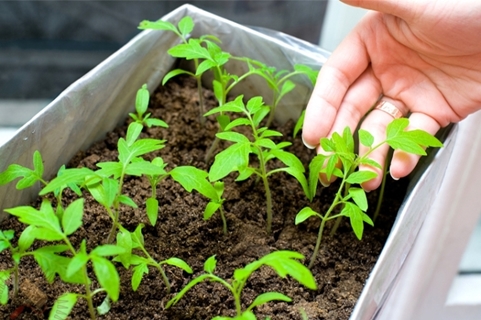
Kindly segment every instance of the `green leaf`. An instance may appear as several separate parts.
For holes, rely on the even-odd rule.
[[[216,67],[218,65],[215,61],[209,60],[204,60],[203,62],[199,64],[196,70],[195,75],[196,76],[201,76],[204,72]]]
[[[364,228],[363,217],[364,214],[358,206],[352,203],[348,202],[347,202],[342,210],[340,214],[341,214],[350,218],[350,223],[357,238],[361,241],[363,233]]]
[[[75,305],[78,299],[78,295],[74,293],[64,293],[56,300],[49,315],[49,320],[62,320],[67,319],[72,309]]]
[[[265,138],[275,136],[282,136],[282,133],[278,132],[278,131],[266,129],[267,130],[263,130],[260,135],[261,138]],[[258,130],[259,133],[262,130]]]
[[[263,147],[269,149],[274,149],[277,147],[275,143],[270,139],[266,138],[262,138],[257,140],[256,140],[254,144],[258,146]]]
[[[188,34],[192,32],[194,28],[194,23],[191,17],[189,16],[185,16],[180,20],[178,24],[179,30],[183,37],[186,38]]]
[[[118,300],[120,288],[120,281],[119,276],[116,270],[114,265],[108,260],[104,258],[95,255],[91,257],[93,265],[94,272],[99,283],[101,287],[105,289],[110,298],[115,302]]]
[[[143,84],[141,88],[137,91],[135,105],[136,110],[138,114],[138,115],[142,116],[146,111],[148,107],[150,96],[150,94],[147,88],[147,84]]]
[[[245,142],[243,143],[238,143],[234,144],[217,154],[209,172],[209,181],[216,181],[222,179],[230,173],[234,171],[239,171],[240,169],[248,166],[249,156],[250,151],[251,153],[250,143]]]
[[[119,155],[118,157],[121,163],[125,165],[129,163],[136,157],[158,150],[163,149],[165,140],[151,139],[143,139],[135,141],[130,147],[122,137],[118,141],[118,147]]]
[[[212,185],[207,179],[208,173],[205,171],[192,166],[178,166],[170,171],[170,174],[174,180],[182,185],[188,192],[192,192],[192,190],[196,190],[200,193],[208,198],[213,200],[217,200],[218,196],[216,191]]]
[[[133,244],[131,233],[126,230],[122,228],[120,228],[120,230],[117,234],[116,238],[117,242],[117,246],[124,248],[124,252],[120,254],[116,257],[116,261],[120,261],[124,267],[124,268],[128,269],[130,267],[131,261],[132,252]]]
[[[103,315],[107,314],[110,310],[111,309],[111,305],[109,296],[106,296],[101,304],[101,305],[96,308],[99,315]]]
[[[42,158],[40,153],[37,149],[34,153],[33,157],[34,171],[38,178],[41,178],[44,172],[44,166]]]
[[[263,105],[264,105],[263,100],[264,99],[260,96],[255,96],[257,97],[252,97],[252,98],[248,100],[246,107],[250,114],[254,114],[260,111]]]
[[[277,292],[267,292],[261,294],[255,298],[255,299],[252,303],[247,309],[247,310],[251,310],[256,307],[272,301],[281,301],[290,302],[293,300],[292,299],[285,295]]]
[[[208,116],[216,113],[223,112],[245,112],[245,108],[242,100],[243,98],[242,94],[235,99],[236,100],[230,101],[221,106],[212,109],[206,113],[205,112],[205,116]]]
[[[297,214],[295,218],[295,224],[297,225],[303,222],[309,218],[313,216],[315,216],[319,217],[320,215],[315,211],[309,207],[304,207],[304,208],[300,210]]]
[[[172,70],[165,75],[162,81],[162,85],[164,85],[172,78],[178,75],[183,74],[187,74],[192,76],[196,76],[193,73],[185,70],[179,69],[175,69],[173,70]]]
[[[40,210],[34,208],[29,206],[21,206],[14,208],[9,209],[5,209],[5,211],[19,218],[19,221],[26,224],[40,227],[44,227],[44,228],[59,234],[63,234],[57,217],[55,214],[50,202],[47,200],[43,200]]]
[[[127,175],[140,176],[144,175],[153,176],[162,176],[167,174],[167,173],[163,167],[160,167],[151,163],[147,161],[137,161],[128,164],[125,171]]]
[[[167,123],[165,121],[158,119],[154,118],[150,118],[148,119],[144,119],[144,122],[149,128],[153,126],[158,127],[168,128],[169,127]]]
[[[374,178],[377,177],[377,173],[374,172],[369,170],[361,170],[363,171],[358,171],[354,172],[347,177],[346,182],[352,184],[361,184]]]
[[[309,187],[310,191],[308,197],[311,202],[316,193],[317,187],[319,180],[319,175],[321,170],[324,165],[325,160],[326,158],[327,157],[321,154],[316,155],[311,161],[309,165]]]
[[[66,272],[67,277],[70,277],[81,270],[87,263],[89,259],[89,258],[87,254],[83,252],[79,252],[71,259],[69,264],[68,265]]]
[[[143,128],[143,125],[137,122],[132,122],[128,127],[127,131],[126,138],[127,145],[131,146],[138,138]]]
[[[18,251],[23,253],[24,252],[30,248],[33,243],[35,239],[34,230],[37,227],[33,226],[27,226],[22,232],[19,238],[18,243]]]
[[[259,111],[254,114],[253,118],[253,122],[256,128],[257,127],[258,127],[263,119],[270,113],[271,109],[269,106],[263,106]]]
[[[320,70],[315,70],[305,65],[299,64],[295,65],[294,64],[294,68],[297,72],[301,72],[307,76],[313,85],[316,83],[317,78],[319,71]]]
[[[171,23],[167,21],[157,20],[159,21],[152,21],[145,20],[141,21],[138,28],[141,29],[146,29],[163,30],[170,31],[174,32],[180,36],[180,35],[176,27]]]
[[[375,168],[382,169],[382,166],[380,164],[373,160],[368,158],[362,158],[359,160],[359,164],[367,165]]]
[[[283,162],[286,166],[294,168],[301,172],[305,172],[304,166],[298,157],[292,153],[281,150],[275,149],[277,150],[271,150],[271,153],[278,159]]]
[[[193,271],[189,265],[183,260],[175,257],[172,257],[168,259],[161,262],[163,265],[164,263],[166,264],[177,267],[190,274],[194,273],[193,272]]]
[[[355,188],[351,187],[353,188],[349,188],[348,192],[351,197],[356,204],[362,211],[366,211],[368,208],[368,204],[366,195],[365,191],[361,188]]]
[[[297,168],[291,167],[288,167],[284,168],[277,169],[277,170],[286,172],[287,173],[294,177],[298,181],[302,188],[307,198],[310,199],[314,195],[310,195],[310,191],[308,183],[306,178],[303,172],[298,170]],[[270,174],[271,172],[267,173]]]
[[[30,237],[31,236],[36,239],[46,241],[59,241],[64,239],[64,235],[61,233],[53,231],[43,227],[36,227],[36,226],[32,229]]]
[[[3,271],[0,271],[0,304],[2,305],[6,305],[8,301],[9,293],[9,289],[7,283],[6,285],[6,281],[10,278],[10,272],[5,270],[1,270]]]
[[[211,201],[211,202],[208,203],[204,211],[203,218],[205,220],[206,220],[210,219],[215,212],[219,209],[221,205],[220,203]]]
[[[295,125],[293,132],[293,138],[295,138],[301,129],[302,129],[305,117],[305,108],[301,113]]]
[[[63,171],[62,175],[58,176],[49,182],[47,186],[46,186],[40,191],[39,195],[44,195],[50,192],[54,192],[57,189],[63,188],[71,184],[80,185],[84,183],[86,177],[94,174],[94,172],[88,168],[82,167],[84,168],[68,168]]]
[[[120,195],[118,198],[119,202],[123,204],[127,205],[133,208],[138,208],[138,207],[134,201],[129,197],[125,195]]]
[[[282,97],[294,89],[296,85],[295,84],[295,83],[289,80],[286,80],[282,86],[280,93],[277,99],[276,103],[277,105],[282,98]]]
[[[242,125],[248,126],[250,125],[250,121],[248,119],[244,118],[238,118],[236,119],[235,119],[224,127],[223,130],[225,131],[229,131],[233,128]],[[229,139],[224,139],[227,140]]]
[[[358,134],[360,143],[364,145],[364,146],[371,147],[374,142],[374,138],[372,135],[372,134],[365,130],[361,129],[359,129]]]
[[[138,287],[139,287],[141,282],[144,275],[149,273],[148,267],[146,263],[141,263],[133,268],[133,272],[131,282],[132,287],[133,291],[137,291]]]
[[[213,274],[215,270],[217,262],[215,256],[216,255],[213,255],[206,260],[204,264],[204,271],[210,274]]]
[[[239,142],[250,143],[249,139],[247,137],[240,133],[234,132],[221,132],[216,134],[216,136],[220,139],[235,142]],[[241,119],[236,119],[239,120]]]
[[[212,275],[208,274],[203,274],[199,276],[190,281],[181,291],[170,300],[168,302],[165,307],[167,309],[176,304],[189,290],[197,284],[202,282],[208,279],[212,279]]]
[[[84,203],[84,199],[80,198],[71,203],[65,210],[62,219],[62,225],[65,235],[69,235],[76,231],[82,224],[83,211]]]
[[[133,248],[137,247],[139,245],[144,246],[144,238],[142,233],[142,229],[144,226],[143,224],[139,224],[136,228],[134,232],[132,233],[133,247]],[[138,245],[136,247],[136,242]]]
[[[188,60],[197,59],[202,59],[213,60],[210,54],[206,48],[202,47],[198,41],[194,39],[189,39],[189,42],[186,44],[180,44],[175,46],[171,48],[167,51],[170,55],[176,58],[184,58]]]
[[[219,81],[214,79],[213,82],[213,87],[214,95],[220,105],[224,100],[224,89],[223,84]],[[212,114],[218,112],[223,112],[221,111],[215,111],[217,112],[210,113],[211,115]],[[209,115],[209,111],[208,113],[207,113],[203,116],[205,116]]]
[[[114,256],[125,253],[125,249],[121,246],[105,244],[106,245],[102,245],[98,246],[91,251],[91,256],[105,257],[106,256]]]
[[[227,115],[218,115],[216,118],[217,122],[218,122],[222,132],[223,131],[227,128],[230,123],[230,117]]]
[[[244,167],[239,169],[239,174],[237,178],[235,180],[236,182],[240,181],[243,181],[247,179],[253,174],[257,172],[256,169],[249,167]]]
[[[153,227],[154,225],[155,227],[158,216],[158,210],[159,204],[157,199],[150,197],[146,200],[146,211],[149,221]]]
[[[100,176],[103,177],[107,178],[111,176],[113,176],[114,179],[118,179],[121,175],[122,174],[123,166],[120,162],[103,162],[96,164],[96,165],[102,169],[96,171],[95,173]]]

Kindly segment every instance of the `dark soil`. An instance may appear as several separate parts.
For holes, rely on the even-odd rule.
[[[217,213],[208,222],[201,219],[207,200],[197,192],[189,193],[171,179],[164,179],[156,194],[160,204],[159,219],[155,227],[150,227],[142,204],[151,192],[147,179],[127,177],[123,192],[140,205],[138,209],[122,207],[121,223],[132,232],[139,223],[145,223],[144,234],[147,251],[158,261],[174,256],[185,260],[194,270],[193,276],[172,267],[165,268],[172,285],[172,293],[168,294],[160,276],[153,267],[143,280],[137,292],[133,292],[130,286],[131,272],[117,264],[122,281],[120,300],[113,305],[110,312],[98,319],[210,319],[216,315],[235,316],[233,299],[227,289],[216,283],[202,283],[193,288],[175,307],[165,310],[163,305],[193,277],[202,273],[204,260],[215,254],[218,260],[216,274],[230,280],[234,270],[274,250],[294,250],[306,255],[306,265],[315,245],[319,222],[314,218],[299,226],[294,226],[294,217],[299,210],[309,204],[296,180],[285,174],[277,174],[269,177],[274,201],[273,234],[266,234],[265,199],[262,185],[253,178],[243,182],[234,182],[235,174],[225,180],[225,208],[229,231],[227,236],[222,233],[222,221]],[[292,298],[293,303],[273,302],[255,309],[259,319],[269,316],[273,319],[301,319],[300,310],[304,309],[310,319],[326,319],[337,320],[348,319],[366,280],[382,249],[406,190],[406,181],[389,181],[381,214],[374,228],[366,225],[363,241],[357,240],[346,218],[334,236],[329,236],[329,225],[317,260],[312,270],[318,285],[318,290],[312,292],[291,279],[282,279],[266,266],[251,277],[243,294],[243,303],[246,307],[261,292],[278,291]],[[210,145],[217,130],[214,117],[209,118],[204,129],[199,123],[199,110],[195,80],[183,78],[183,83],[179,80],[170,82],[165,88],[161,87],[153,94],[149,111],[169,124],[169,129],[157,128],[146,129],[142,136],[168,140],[166,147],[150,156],[162,156],[169,169],[178,165],[191,165],[208,170],[203,155]],[[19,314],[15,319],[44,319],[42,312],[29,307],[33,304],[28,298],[35,288],[47,295],[46,314],[58,296],[66,291],[83,292],[83,287],[63,284],[58,278],[52,286],[47,283],[41,271],[32,258],[28,257],[21,260],[20,281],[30,280],[31,290],[25,290],[6,306],[0,307],[0,319],[8,319],[13,311]],[[111,226],[110,218],[89,195],[85,195],[87,202],[83,226],[71,237],[76,246],[85,237],[90,248],[104,242]],[[79,153],[68,166],[94,168],[99,161],[115,161],[117,156],[116,148],[118,139],[125,136],[127,123],[108,134],[105,140],[94,144],[89,150]],[[300,138],[292,139],[293,122],[277,127],[293,145],[288,149],[297,154],[306,165],[314,154],[303,146]],[[326,210],[338,187],[335,183],[329,188],[321,188],[311,207],[322,212]],[[89,319],[86,303],[82,299],[72,310],[71,319]],[[12,217],[1,225],[1,230],[14,229],[18,235],[23,226]],[[9,267],[9,256],[5,252],[0,255],[0,270]],[[213,93],[205,89],[204,94],[208,108],[214,106]],[[370,192],[370,215],[375,205],[377,192]],[[95,302],[98,306],[104,298],[99,295]]]

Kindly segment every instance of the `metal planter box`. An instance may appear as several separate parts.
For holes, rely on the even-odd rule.
[[[475,193],[474,181],[481,176],[481,170],[475,166],[476,155],[481,155],[481,131],[477,129],[481,116],[477,114],[458,125],[454,126],[445,142],[445,146],[413,181],[389,238],[353,312],[351,319],[415,319],[422,314],[433,320],[428,310],[434,305],[441,310],[444,305],[443,294],[447,294],[446,285],[450,283],[456,272],[462,249],[467,241],[478,215],[471,212],[474,207],[481,208],[481,197]],[[68,88],[56,99],[19,130],[15,137],[0,148],[0,172],[5,170],[10,163],[17,163],[29,166],[35,149],[40,151],[45,159],[45,176],[52,176],[62,164],[67,163],[79,149],[85,149],[125,119],[127,113],[132,111],[136,92],[144,82],[151,90],[158,86],[163,76],[172,67],[174,60],[165,52],[179,40],[172,32],[144,31],[122,48]],[[184,5],[162,18],[175,23],[186,15],[192,16],[196,24],[194,36],[207,33],[216,35],[220,38],[226,51],[260,60],[280,68],[291,69],[293,64],[301,63],[315,67],[321,66],[329,55],[326,51],[291,37],[276,33],[261,33],[234,23],[198,9],[190,5]],[[296,118],[307,102],[312,88],[307,83],[298,85],[296,92],[288,95],[283,105],[279,107],[277,116]],[[13,183],[0,189],[0,220],[6,217],[3,209],[31,201],[39,190],[16,191]],[[262,94],[262,87],[252,78],[244,83],[244,89],[254,95]],[[440,264],[449,267],[448,278],[439,283],[434,273],[439,272]],[[432,291],[433,283],[442,286],[427,304],[422,299]],[[459,233],[457,245],[452,244],[450,236],[454,231]],[[448,260],[444,254],[448,245],[451,253]]]

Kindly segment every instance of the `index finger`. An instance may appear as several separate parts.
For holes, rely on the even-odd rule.
[[[361,32],[362,28],[362,20],[355,29],[347,36],[333,53],[321,69],[314,89],[306,109],[305,117],[302,136],[304,143],[313,147],[317,146],[321,137],[326,137],[330,132],[335,120],[340,106],[349,88],[356,80],[368,67],[370,62],[368,54],[363,41]]]

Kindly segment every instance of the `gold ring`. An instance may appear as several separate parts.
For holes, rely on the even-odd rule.
[[[393,104],[387,101],[383,100],[381,100],[374,108],[385,112],[390,115],[395,119],[397,119],[403,117],[403,113]]]

